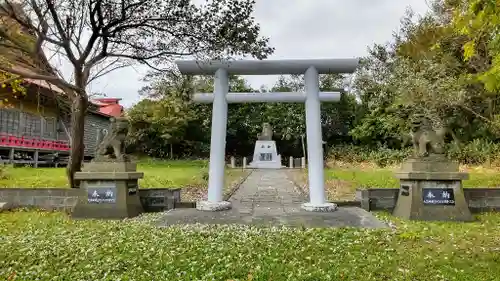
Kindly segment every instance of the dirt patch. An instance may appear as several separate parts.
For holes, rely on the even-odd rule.
[[[325,193],[327,200],[332,201],[351,201],[355,199],[356,187],[355,183],[349,181],[336,179],[330,179],[325,182]],[[306,170],[296,170],[286,171],[290,180],[292,180],[300,189],[305,195],[309,196],[308,178]]]
[[[248,176],[251,172],[251,170],[235,169],[233,170],[229,170],[228,174],[226,176],[226,184],[224,190],[224,197],[229,196],[233,194],[239,187]]]
[[[356,185],[352,182],[348,181],[335,179],[325,181],[325,189],[326,195],[328,200],[333,201],[353,201],[355,198],[356,189]]]
[[[201,200],[207,200],[208,190],[208,182],[203,185],[193,186],[184,187],[181,192],[181,202],[195,202]],[[244,178],[246,178],[250,172],[249,170],[227,170],[225,180],[224,196],[231,194],[238,188]]]
[[[287,170],[286,172],[287,176],[290,180],[294,182],[295,185],[299,188],[302,193],[307,194],[308,194],[307,181],[307,173],[303,170],[297,169],[293,169],[295,170]]]

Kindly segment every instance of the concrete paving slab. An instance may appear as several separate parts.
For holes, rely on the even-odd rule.
[[[299,205],[307,201],[293,183],[288,179],[287,174],[284,170],[254,170],[251,174],[229,200],[232,205],[232,209],[218,212],[201,211],[194,209],[175,209],[168,212],[157,222],[159,226],[167,226],[179,224],[246,224],[270,226],[281,225],[295,227],[352,227],[375,228],[384,228],[389,227],[370,213],[358,207],[341,207],[335,212],[309,212],[301,209]]]
[[[193,209],[175,209],[168,212],[158,221],[158,226],[167,226],[179,224],[239,224],[264,225],[281,225],[293,227],[304,227],[308,228],[329,227],[351,227],[374,228],[387,228],[388,226],[379,220],[370,213],[358,207],[340,207],[337,211],[325,213],[309,212],[298,209],[300,211],[291,212],[272,210],[255,209],[253,213],[243,212],[233,209],[228,211],[214,212],[204,212]]]

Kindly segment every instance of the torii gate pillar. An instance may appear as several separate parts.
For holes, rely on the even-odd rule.
[[[222,192],[224,187],[225,152],[227,121],[227,104],[241,102],[305,102],[306,114],[306,121],[308,168],[310,202],[302,204],[302,209],[309,211],[327,212],[336,210],[338,206],[325,200],[324,181],[323,148],[321,125],[321,118],[320,101],[338,101],[340,97],[340,92],[324,93],[319,93],[319,73],[353,73],[358,64],[358,59],[324,59],[322,60],[306,60],[222,61],[201,62],[197,61],[176,61],[177,66],[182,74],[201,75],[215,75],[215,85],[213,94],[195,94],[194,100],[198,102],[213,103],[210,152],[209,175],[208,197],[206,201],[197,202],[197,209],[205,211],[218,211],[232,208],[230,202],[224,201]],[[254,75],[305,74],[306,93],[228,93],[229,85],[228,74],[240,75]]]
[[[302,205],[304,209],[313,211],[317,210],[328,211],[331,209],[336,209],[336,205],[332,203],[326,203],[325,196],[324,183],[323,144],[321,122],[321,112],[319,96],[319,75],[317,71],[314,67],[309,67],[305,73],[305,81],[306,99],[305,103],[306,123],[306,137],[308,164],[308,172],[309,190],[310,202]]]
[[[212,109],[212,120],[211,135],[210,152],[208,192],[208,200],[205,204],[208,209],[222,210],[230,208],[230,203],[223,200],[224,179],[225,161],[225,152],[227,129],[227,117],[228,105],[226,99],[226,95],[229,89],[228,74],[226,70],[221,68],[216,71],[215,75],[213,108]],[[212,202],[218,202],[215,204]]]

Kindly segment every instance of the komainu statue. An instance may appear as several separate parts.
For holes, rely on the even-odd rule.
[[[262,127],[262,131],[261,133],[257,135],[258,140],[272,140],[273,135],[273,131],[272,126],[268,123],[263,123]]]
[[[110,118],[111,123],[107,134],[100,143],[97,148],[96,155],[94,161],[108,161],[111,159],[118,161],[127,161],[128,159],[125,153],[125,140],[129,130],[129,122],[127,118],[123,117]]]
[[[441,128],[437,130],[434,130],[430,119],[426,116],[422,114],[414,115],[413,121],[412,119],[410,128],[411,126],[410,134],[412,141],[414,149],[414,157],[426,157],[430,155],[442,155],[445,153],[444,148],[444,140],[446,132],[446,128]]]

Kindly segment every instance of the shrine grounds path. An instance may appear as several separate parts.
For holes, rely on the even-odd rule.
[[[191,224],[195,223],[210,224],[251,224],[275,226],[280,225],[303,227],[342,227],[349,226],[354,227],[383,228],[387,226],[376,218],[370,213],[360,208],[354,207],[340,207],[337,211],[329,213],[310,212],[301,210],[300,205],[308,200],[288,176],[286,169],[280,170],[253,170],[235,193],[230,198],[232,209],[227,211],[215,212],[204,212],[193,209],[175,209],[168,212],[159,220],[158,225],[163,226],[178,224]]]

